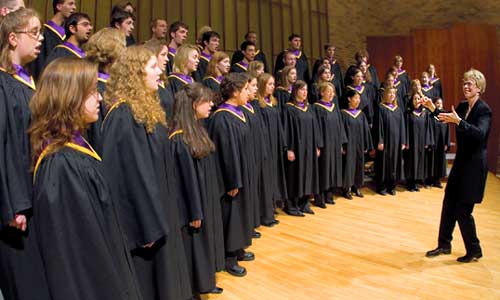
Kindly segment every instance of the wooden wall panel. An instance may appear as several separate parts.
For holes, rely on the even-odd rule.
[[[401,36],[384,36],[382,37],[367,37],[367,50],[370,56],[369,63],[374,65],[377,70],[378,76],[382,81],[385,76],[385,74],[389,67],[393,65],[393,60],[396,55],[401,55],[404,60],[403,68],[409,72],[410,77],[414,77],[413,48],[413,41],[411,37]]]

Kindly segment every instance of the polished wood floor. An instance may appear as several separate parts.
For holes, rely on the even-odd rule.
[[[356,198],[351,201],[339,197],[336,204],[325,209],[314,208],[316,215],[300,218],[287,216],[282,213],[277,216],[282,223],[273,228],[261,228],[262,238],[254,241],[254,245],[249,249],[256,254],[256,261],[242,263],[248,270],[247,277],[237,278],[223,272],[218,275],[218,285],[226,289],[222,295],[211,295],[205,299],[235,300],[340,299],[396,299],[400,300],[427,299],[500,299],[500,180],[490,173],[483,203],[475,207],[474,214],[484,257],[476,262],[465,264],[456,262],[457,257],[464,255],[464,248],[458,225],[455,230],[452,254],[430,259],[423,254],[436,245],[443,190],[435,188],[412,194],[399,188],[396,197],[375,195],[372,190],[363,189],[366,198]]]

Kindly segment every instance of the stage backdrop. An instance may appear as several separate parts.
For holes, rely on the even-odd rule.
[[[376,66],[379,78],[383,78],[386,71],[392,63],[395,55],[401,55],[404,59],[404,67],[408,72],[411,78],[420,78],[420,74],[427,68],[428,64],[435,64],[438,76],[441,78],[446,109],[450,109],[452,105],[456,105],[463,100],[462,85],[463,72],[471,68],[479,69],[485,76],[487,82],[486,93],[482,96],[493,110],[493,116],[488,148],[488,164],[489,170],[496,173],[499,159],[500,111],[499,91],[500,73],[497,33],[495,25],[464,23],[458,23],[444,28],[437,28],[415,29],[411,31],[409,36],[375,36],[367,37],[367,49],[370,54],[370,62]],[[455,141],[453,129],[451,138]]]
[[[155,18],[165,18],[169,24],[175,21],[180,20],[188,24],[190,28],[189,37],[189,42],[194,43],[197,30],[207,24],[222,35],[222,49],[231,55],[240,45],[246,32],[252,30],[258,33],[258,48],[263,50],[270,64],[274,65],[275,57],[288,46],[287,38],[292,33],[297,33],[303,36],[303,48],[310,61],[320,56],[323,44],[327,42],[328,36],[327,0],[161,0],[132,0],[137,12],[136,29],[136,38],[140,41],[144,41],[150,38],[149,22]],[[111,6],[120,1],[102,0],[84,0],[77,3],[79,10],[90,15],[97,30],[109,25]],[[52,16],[52,1],[42,0],[25,0],[26,5],[37,10],[46,21]]]

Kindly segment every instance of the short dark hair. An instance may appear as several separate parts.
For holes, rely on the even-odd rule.
[[[355,59],[357,62],[361,61],[362,58],[365,57],[368,59],[369,59],[369,54],[367,50],[360,50],[355,53]]]
[[[226,75],[225,76],[220,85],[220,92],[223,100],[225,101],[231,98],[235,92],[242,90],[249,80],[249,75],[245,73],[232,72]]]
[[[65,4],[63,3],[67,0],[53,0],[52,3],[53,10],[53,14],[56,14],[58,12],[57,5],[60,4]]]
[[[77,27],[75,26],[81,21],[79,20],[85,19],[89,21],[91,21],[90,17],[85,13],[78,12],[70,15],[65,22],[64,25],[66,37],[66,39],[73,35],[68,27],[73,26]]]
[[[181,21],[177,21],[173,23],[169,26],[168,36],[169,34],[169,39],[172,39],[171,34],[177,32],[180,28],[184,28],[188,30],[189,30],[189,26],[185,23]]]
[[[131,18],[135,21],[135,16],[129,12],[127,11],[121,10],[117,10],[112,14],[110,23],[110,27],[115,27],[115,24],[122,24],[126,19]]]
[[[301,38],[301,36],[299,34],[293,33],[289,36],[288,40],[289,42],[291,41],[295,38]]]
[[[204,33],[203,32],[201,43],[202,41],[202,44],[205,48],[205,42],[209,43],[211,38],[215,37],[220,39],[220,35],[215,31],[209,31]]]
[[[330,44],[325,44],[324,47],[325,52],[326,51],[330,48],[332,48],[330,47],[336,48],[334,45]]]
[[[131,6],[134,10],[135,12],[135,8],[131,2],[127,1],[123,1],[116,4],[112,7],[111,15],[115,14],[118,11],[124,11],[127,6]]]
[[[249,31],[245,34],[244,38],[245,40],[248,39],[249,35],[252,34],[258,34],[254,31]]]
[[[158,25],[158,21],[163,21],[168,22],[164,19],[160,18],[154,18],[150,23],[150,29],[152,29],[156,27]]]
[[[249,41],[245,41],[241,44],[240,49],[242,51],[246,51],[246,49],[250,46],[255,46],[255,43]]]

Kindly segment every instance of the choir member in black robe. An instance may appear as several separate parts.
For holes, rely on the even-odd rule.
[[[331,70],[323,65],[318,69],[317,80],[310,86],[309,97],[309,102],[312,104],[320,100],[321,96],[319,90],[319,86],[323,83],[332,83],[332,76]],[[333,103],[339,108],[339,99],[337,95],[337,91],[341,92],[340,88],[338,89],[334,85],[334,94]]]
[[[403,59],[401,56],[397,55],[394,59],[394,67],[396,67],[398,73],[396,79],[402,83],[405,94],[410,90],[410,86],[411,82],[410,78],[407,72],[403,68]]]
[[[221,94],[224,101],[209,120],[208,129],[211,138],[215,144],[223,178],[225,190],[222,200],[222,211],[224,235],[225,257],[225,270],[233,276],[246,276],[246,269],[238,264],[238,260],[250,261],[255,259],[253,252],[246,252],[244,249],[251,245],[254,229],[251,222],[253,215],[251,211],[245,211],[245,202],[250,201],[250,193],[254,191],[248,191],[249,183],[250,169],[249,165],[253,163],[250,159],[251,144],[251,133],[245,115],[240,106],[245,104],[248,100],[248,75],[239,73],[229,73],[223,80],[221,84]]]
[[[277,56],[276,61],[275,67],[274,74],[281,70],[285,67],[283,58],[287,52],[291,52],[295,54],[296,58],[296,62],[297,76],[298,80],[304,80],[307,84],[311,82],[309,71],[309,63],[305,53],[301,50],[302,46],[302,39],[300,35],[296,34],[291,34],[288,39],[289,43],[289,49],[283,51]]]
[[[110,27],[115,28],[121,31],[125,35],[126,41],[126,46],[128,47],[134,45],[136,42],[133,34],[135,19],[134,13],[126,10],[114,10],[111,16]]]
[[[256,49],[255,53],[255,57],[254,60],[262,62],[264,65],[264,72],[269,72],[268,64],[266,59],[266,55],[264,53],[261,49]],[[233,55],[231,59],[231,65],[232,65],[240,61],[244,58],[244,56],[241,50],[238,50],[233,53]],[[252,31],[250,31],[245,34],[245,41],[249,41],[255,43],[253,44],[257,45],[257,33]]]
[[[433,148],[432,159],[428,161],[430,165],[428,168],[432,170],[431,174],[429,174],[430,178],[428,179],[428,183],[435,187],[442,188],[441,179],[447,176],[447,166],[446,153],[449,149],[451,145],[450,140],[449,125],[445,123],[440,122],[438,116],[434,116],[431,118],[432,122],[434,139],[435,144]],[[443,110],[443,102],[441,98],[437,98],[434,102],[436,109]]]
[[[29,102],[35,89],[35,83],[33,79],[25,69],[26,64],[34,60],[39,52],[43,37],[41,33],[41,25],[36,12],[30,9],[21,8],[4,16],[0,30],[0,146],[0,289],[5,299],[51,299],[48,289],[42,261],[37,243],[37,233],[32,226],[32,194],[31,153],[28,131],[31,113],[29,107]],[[10,38],[13,34],[15,41]]]
[[[404,179],[402,150],[405,149],[408,143],[407,139],[406,128],[404,113],[401,108],[397,105],[396,98],[396,89],[392,88],[386,88],[383,100],[378,109],[373,128],[373,142],[376,147],[375,170],[377,188],[377,192],[382,195],[390,194],[395,195],[395,187],[398,181]]]
[[[169,42],[168,46],[169,50],[168,57],[169,55],[169,61],[167,64],[166,72],[168,77],[174,70],[174,60],[177,53],[178,48],[180,48],[185,42],[187,38],[189,29],[188,25],[180,21],[174,21],[169,27],[168,36],[169,34]]]
[[[347,143],[347,137],[339,107],[334,101],[335,90],[333,84],[329,82],[320,83],[319,90],[321,97],[314,105],[316,115],[323,142],[323,148],[321,148],[321,154],[319,158],[319,185],[320,193],[316,196],[314,204],[322,208],[326,208],[325,203],[334,204],[333,193],[334,189],[338,187],[342,187],[343,172],[342,165],[342,145]]]
[[[360,68],[358,67],[361,62],[367,63],[367,72],[369,72],[372,79],[372,82],[375,87],[378,87],[381,83],[379,80],[377,72],[375,66],[369,63],[369,54],[366,50],[362,50],[355,53],[355,57],[356,64],[354,65],[349,66],[349,67],[346,71],[344,78],[344,85],[348,85],[350,80],[350,77],[352,77],[356,68]]]
[[[251,138],[250,147],[252,148],[250,152],[250,159],[253,163],[249,165],[249,172],[251,173],[249,177],[249,185],[247,189],[249,192],[249,200],[245,204],[245,210],[253,212],[253,218],[251,221],[255,229],[260,226],[260,202],[262,197],[259,188],[262,165],[267,152],[266,149],[267,145],[263,144],[262,121],[259,107],[255,103],[257,89],[257,78],[254,77],[247,73],[249,79],[248,82],[249,98],[247,103],[241,107],[247,121],[250,131]],[[253,238],[260,238],[260,233],[254,230]]]
[[[284,109],[284,114],[285,118],[284,122],[287,141],[287,156],[286,173],[288,198],[286,201],[284,211],[288,214],[294,216],[304,216],[303,213],[314,214],[309,203],[309,197],[319,193],[318,162],[318,158],[320,155],[320,150],[323,146],[322,136],[316,118],[314,110],[307,102],[307,84],[303,81],[298,80],[293,86],[291,100]]]
[[[262,166],[260,185],[260,207],[261,221],[262,225],[271,227],[279,223],[274,214],[275,208],[279,206],[278,202],[287,199],[286,180],[284,171],[285,165],[285,152],[286,144],[284,131],[281,120],[281,115],[277,105],[277,101],[274,96],[275,82],[274,78],[268,73],[263,73],[258,78],[258,91],[257,95],[259,108],[262,120],[262,134],[263,144],[267,146],[265,159]]]
[[[297,58],[295,52],[291,51],[286,51],[283,55],[283,61],[284,67],[280,69],[276,69],[274,73],[273,74],[277,81],[277,86],[281,85],[281,79],[283,75],[283,70],[287,67],[291,67],[295,68],[297,63]]]
[[[422,90],[422,86],[420,80],[418,79],[413,79],[410,84],[410,88],[405,96],[404,107],[405,107],[405,111],[412,110],[413,108],[413,95],[416,94],[421,95],[419,96],[424,97],[424,94]]]
[[[486,79],[480,71],[471,69],[464,74],[462,90],[467,101],[460,102],[455,111],[453,105],[451,112],[445,113],[435,107],[430,99],[425,99],[424,105],[436,114],[442,122],[456,124],[457,151],[455,160],[451,170],[446,188],[441,215],[438,243],[438,247],[426,253],[427,258],[443,254],[450,254],[452,237],[455,225],[458,221],[467,255],[457,258],[457,262],[468,263],[483,257],[480,242],[477,236],[475,223],[472,214],[475,204],[482,202],[488,173],[487,162],[487,150],[488,140],[491,124],[492,111],[486,102],[479,97],[484,94],[486,86]]]
[[[205,76],[207,71],[208,65],[213,56],[218,50],[219,45],[220,41],[220,36],[217,32],[213,31],[208,31],[210,32],[205,32],[202,36],[202,42],[204,47],[200,54],[200,60],[197,69],[193,74],[194,80],[198,82],[202,82]]]
[[[342,151],[343,155],[343,196],[352,201],[352,193],[359,197],[364,197],[360,190],[364,183],[364,158],[366,153],[373,148],[369,125],[366,117],[363,112],[359,107],[361,100],[359,93],[354,90],[347,90],[346,95],[348,103],[348,107],[342,110],[342,118],[347,138],[347,142],[344,146]]]
[[[52,2],[54,16],[44,25],[44,39],[38,58],[30,64],[31,71],[36,81],[46,65],[46,60],[54,48],[65,41],[66,35],[64,24],[66,19],[77,10],[76,0],[57,0]]]
[[[65,58],[57,61],[47,67],[40,80],[38,89],[31,101],[32,121],[29,131],[34,155],[33,226],[37,233],[38,242],[49,289],[52,299],[142,299],[131,264],[131,259],[110,193],[110,188],[102,173],[101,158],[83,137],[81,133],[89,123],[94,122],[99,118],[99,103],[103,98],[97,91],[97,67],[92,63],[72,58]],[[54,101],[60,105],[54,106]]]
[[[241,61],[237,62],[231,66],[230,72],[247,72],[250,62],[254,61],[256,51],[256,47],[254,43],[252,42],[246,41],[241,44],[240,50],[241,50],[243,55],[243,59]]]
[[[225,52],[219,51],[213,55],[212,59],[208,64],[206,76],[203,80],[203,84],[209,88],[214,92],[213,99],[216,108],[221,102],[220,85],[225,75],[229,72],[230,68],[230,64],[229,57]]]
[[[98,65],[98,74],[97,91],[103,96],[106,89],[106,85],[109,77],[109,73],[111,66],[118,57],[125,49],[125,41],[123,33],[116,29],[107,27],[102,29],[91,36],[88,42],[84,44],[85,55],[85,59],[90,61]],[[99,119],[91,124],[90,124],[86,132],[87,139],[94,149],[100,149],[101,126],[107,111],[107,109],[103,101],[100,102]]]
[[[65,21],[66,39],[62,44],[57,45],[46,59],[46,64],[48,64],[52,61],[60,57],[68,57],[85,58],[85,53],[81,46],[88,41],[92,33],[93,28],[90,19],[88,15],[84,13],[74,13]]]
[[[430,77],[430,82],[436,91],[437,97],[441,98],[444,102],[443,92],[442,91],[442,86],[441,81],[439,77],[437,77],[435,66],[433,64],[429,64],[427,71]]]
[[[262,74],[264,73],[264,65],[262,62],[253,60],[255,61],[253,61],[251,62],[248,67],[248,73],[252,76],[256,78],[257,78]]]
[[[385,79],[378,91],[377,102],[375,108],[375,113],[379,106],[379,104],[383,102],[383,98],[386,88],[396,88],[396,97],[397,105],[405,111],[406,111],[406,107],[407,95],[403,93],[402,84],[394,78],[396,78],[394,75],[396,71],[389,70],[386,74]]]
[[[434,145],[434,139],[430,114],[421,105],[421,97],[418,93],[413,95],[411,108],[406,113],[406,122],[408,147],[405,151],[404,156],[405,178],[406,178],[407,188],[410,191],[419,191],[418,183],[424,184],[428,176],[427,168],[430,167],[427,163],[432,154],[432,148]]]
[[[189,264],[193,292],[195,299],[199,299],[199,294],[213,292],[221,293],[222,289],[215,286],[215,273],[224,268],[224,245],[220,199],[224,192],[220,174],[215,155],[215,147],[201,121],[208,118],[213,105],[211,91],[199,83],[182,87],[176,95],[175,113],[173,119],[173,130],[169,137],[171,151],[174,156],[176,169],[178,174],[180,191],[183,201],[180,206],[183,217],[181,221],[187,260]]]
[[[423,95],[433,100],[439,97],[438,90],[434,87],[430,81],[430,78],[428,73],[424,71],[421,75],[421,79],[422,91]]]
[[[378,99],[377,95],[378,85],[374,85],[376,84],[373,80],[372,76],[368,69],[368,66],[366,62],[362,61],[357,65],[360,70],[362,71],[363,77],[363,83],[367,89],[367,94],[370,95],[370,98],[372,102],[372,105],[374,113],[377,108],[378,103]]]
[[[343,91],[343,76],[340,65],[335,58],[335,54],[336,48],[334,45],[327,44],[324,46],[325,56],[315,61],[312,71],[312,81],[316,81],[315,77],[318,72],[319,67],[327,61],[330,65],[330,69],[333,76],[333,83],[336,89],[336,96],[341,99]]]
[[[160,79],[158,83],[158,94],[160,101],[160,103],[166,114],[168,121],[172,118],[173,114],[174,96],[172,91],[167,82],[167,77],[165,72],[168,61],[168,48],[166,42],[156,39],[152,39],[143,44],[143,45],[154,53],[155,53],[158,61],[158,65],[163,74],[160,75]]]
[[[155,54],[143,46],[133,46],[127,48],[111,68],[105,96],[109,109],[103,123],[102,134],[102,156],[106,171],[105,175],[112,185],[112,192],[124,230],[144,299],[189,299],[192,294],[182,239],[178,204],[180,200],[175,184],[177,179],[172,166],[173,159],[168,144],[168,134],[166,125],[166,116],[161,106],[157,93],[159,75],[161,74]]]
[[[199,49],[194,45],[186,44],[177,49],[177,51],[174,60],[173,70],[168,77],[169,85],[173,95],[184,85],[193,83],[194,80],[191,74],[196,71],[199,63],[200,58]],[[168,62],[167,65],[168,68]]]
[[[373,106],[376,101],[376,95],[374,94],[374,90],[364,83],[363,82],[363,75],[360,69],[356,69],[351,78],[350,83],[346,87],[346,93],[350,90],[356,91],[360,96],[360,100],[359,109],[361,109],[365,115],[365,116],[370,127],[373,125],[374,110]],[[347,94],[341,103],[341,107],[346,108],[348,107],[348,99]]]
[[[274,95],[276,97],[278,110],[283,113],[285,110],[286,105],[290,100],[292,88],[293,84],[295,84],[297,80],[297,70],[293,67],[286,67],[282,69],[281,76],[280,85],[276,89]]]

